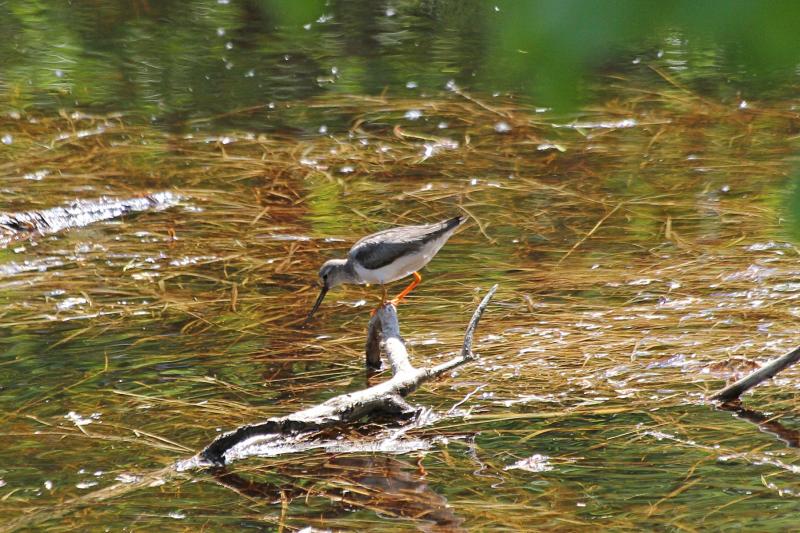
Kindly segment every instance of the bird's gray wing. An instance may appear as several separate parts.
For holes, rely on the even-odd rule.
[[[360,241],[351,251],[351,257],[357,261],[360,265],[367,269],[374,270],[379,269],[393,262],[405,254],[419,250],[424,244],[422,240],[414,240],[410,241],[398,242],[374,241]]]
[[[429,241],[435,239],[452,230],[462,222],[460,216],[447,221],[428,225],[398,227],[385,230],[367,236],[358,241],[350,250],[350,256],[365,268],[373,270],[378,269],[391,263],[403,255],[417,251]]]

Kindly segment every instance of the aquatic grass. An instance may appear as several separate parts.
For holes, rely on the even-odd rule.
[[[171,511],[175,528],[248,523],[263,527],[411,528],[522,529],[535,522],[539,529],[693,527],[700,523],[719,528],[769,523],[780,529],[797,506],[796,451],[779,438],[778,428],[713,409],[704,399],[722,383],[797,345],[796,317],[800,280],[796,246],[786,241],[781,209],[794,143],[785,133],[798,119],[781,104],[752,102],[746,110],[694,96],[669,85],[656,93],[621,84],[621,98],[570,118],[532,112],[526,101],[453,94],[429,99],[329,97],[312,100],[313,113],[347,118],[350,128],[319,136],[213,130],[211,123],[187,122],[185,132],[164,132],[128,116],[0,118],[14,136],[14,149],[0,152],[4,211],[43,209],[100,194],[120,198],[169,189],[185,200],[171,210],[138,213],[49,236],[33,235],[0,251],[0,351],[4,384],[2,439],[8,457],[27,457],[31,471],[3,468],[0,513],[15,517],[22,508],[47,528],[90,527],[120,513],[143,527],[163,527]],[[314,296],[315,271],[324,259],[342,254],[357,236],[390,224],[437,220],[457,211],[473,220],[431,263],[418,290],[398,312],[414,360],[444,361],[459,344],[463,324],[479,298],[478,287],[500,282],[497,300],[481,327],[475,348],[482,360],[417,393],[412,400],[450,417],[406,432],[403,438],[425,440],[431,448],[399,455],[308,452],[235,464],[239,486],[208,475],[168,477],[160,487],[113,482],[120,473],[145,476],[207,444],[219,431],[296,410],[369,383],[363,371],[363,344],[368,310],[378,299],[373,289],[349,288],[334,293],[311,330],[298,328]],[[790,429],[796,426],[797,370],[790,369],[745,398],[745,406]],[[549,468],[537,472],[506,468],[537,453]],[[779,509],[769,518],[751,508],[755,498]],[[352,427],[342,440],[358,443],[371,429]],[[48,476],[58,482],[52,493],[40,487]],[[304,121],[302,105],[284,112]],[[420,120],[405,119],[410,108],[423,111]],[[76,488],[90,476],[97,487]]]

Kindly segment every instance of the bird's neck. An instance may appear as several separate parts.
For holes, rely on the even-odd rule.
[[[353,261],[348,260],[341,266],[342,277],[345,283],[354,283],[357,277],[355,271]]]
[[[357,277],[353,263],[349,260],[335,260],[337,263],[333,272],[334,277],[331,286],[335,286],[348,283],[356,283]]]

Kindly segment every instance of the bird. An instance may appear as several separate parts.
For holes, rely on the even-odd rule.
[[[419,270],[426,266],[458,228],[468,219],[463,216],[456,216],[445,221],[424,225],[402,226],[383,230],[364,237],[355,243],[349,251],[346,259],[332,259],[325,262],[319,270],[319,278],[321,290],[305,321],[306,325],[318,309],[328,291],[332,288],[342,284],[380,284],[383,291],[382,305],[386,304],[386,291],[385,284],[413,275],[413,281],[390,302],[396,305],[406,297],[422,280]]]

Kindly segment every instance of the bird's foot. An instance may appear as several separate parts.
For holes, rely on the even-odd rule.
[[[386,300],[381,303],[381,304],[374,308],[370,311],[370,316],[374,316],[378,311],[379,310],[384,307],[391,304],[397,306],[400,300],[396,301],[398,299],[393,299],[391,300]]]

